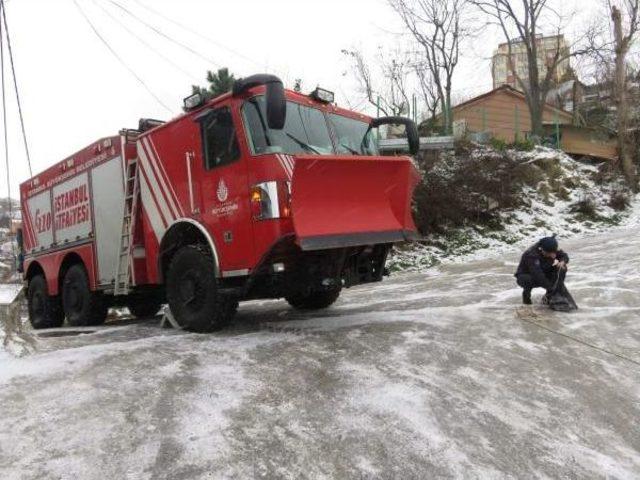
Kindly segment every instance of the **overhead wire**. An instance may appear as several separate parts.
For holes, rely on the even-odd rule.
[[[92,21],[91,21],[77,1],[78,0],[72,0],[78,10],[95,34],[105,46],[114,56],[129,72],[158,103],[165,108],[168,112],[173,113],[173,110],[169,107],[160,99],[140,76],[131,68],[102,35],[97,29]]]
[[[142,44],[175,68],[182,73],[194,80],[193,74],[184,69],[170,58],[159,51],[152,45],[130,28],[116,16],[105,8],[103,5],[96,0],[92,0],[92,2],[121,27]]]
[[[19,91],[12,50],[9,31],[6,16],[5,5],[5,0],[0,0],[0,10],[2,14],[1,22],[3,23],[6,41],[7,41],[7,51],[8,51],[14,86],[22,134],[30,177],[33,175],[32,170],[31,161],[27,138]]]
[[[145,26],[164,38],[173,43],[188,51],[206,62],[211,63],[216,67],[221,68],[220,63],[209,57],[203,55],[194,49],[184,43],[177,40],[167,34],[148,22],[141,18],[121,4],[114,0],[107,0],[112,4]]]
[[[4,41],[3,39],[4,31],[0,22],[0,83],[2,103],[2,114],[4,134],[4,151],[5,157],[6,175],[8,194],[10,215],[12,214],[11,209],[11,191],[9,169],[9,157],[7,124],[6,103],[5,73],[4,62]],[[4,4],[0,4],[0,8],[4,8]]]
[[[262,68],[263,63],[259,62],[252,58],[213,39],[204,35],[188,26],[170,17],[138,0],[133,0],[143,8],[151,12],[167,21],[200,38],[232,54],[258,66]]]

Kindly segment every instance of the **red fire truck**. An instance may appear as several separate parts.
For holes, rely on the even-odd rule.
[[[201,333],[221,328],[233,318],[239,301],[263,298],[284,298],[296,309],[328,308],[338,297],[342,288],[383,279],[386,257],[392,245],[416,235],[411,213],[411,197],[419,177],[409,157],[380,157],[376,149],[375,130],[383,124],[405,124],[411,151],[418,151],[418,136],[414,123],[403,117],[374,119],[335,106],[332,93],[318,88],[310,96],[286,90],[277,76],[257,75],[235,82],[232,92],[206,102],[198,94],[185,99],[186,113],[168,122],[141,119],[138,130],[124,129],[116,136],[103,138],[23,183],[20,190],[24,221],[21,243],[23,276],[28,283],[29,319],[35,328],[61,327],[65,318],[73,327],[103,324],[109,307],[126,305],[135,316],[153,316],[166,301],[179,325]]]

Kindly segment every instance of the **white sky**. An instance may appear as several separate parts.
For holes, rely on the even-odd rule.
[[[391,47],[402,40],[392,33],[402,31],[395,14],[384,0],[138,0],[114,0],[167,35],[197,51],[200,57],[172,43],[135,20],[108,0],[76,0],[114,49],[148,85],[159,98],[177,114],[193,83],[205,85],[205,70],[227,65],[238,77],[266,71],[280,75],[289,87],[296,78],[303,78],[303,90],[309,91],[319,84],[337,92],[339,104],[366,107],[351,76],[345,74],[349,67],[340,50],[356,46],[372,53],[381,45]],[[39,172],[101,137],[115,134],[123,127],[136,128],[140,117],[167,119],[172,116],[138,83],[96,36],[71,0],[5,0],[8,20],[34,173]],[[488,59],[500,38],[493,33],[486,32],[466,48],[456,79],[456,96],[467,98],[491,89],[490,63]],[[6,66],[12,196],[18,196],[18,184],[29,178],[9,70]],[[211,42],[190,33],[145,9],[141,5],[147,5],[215,41]],[[580,14],[594,13],[597,0],[566,0],[563,5],[580,5]],[[177,65],[179,69],[159,56],[126,31],[115,19],[121,22]],[[0,163],[0,195],[6,195],[5,169],[3,159]]]

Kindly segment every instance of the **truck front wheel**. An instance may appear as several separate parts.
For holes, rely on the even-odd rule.
[[[222,296],[218,292],[214,260],[206,247],[201,245],[188,245],[180,249],[173,258],[169,266],[166,283],[167,299],[172,313],[178,323],[184,328],[195,332],[204,333],[218,330],[229,324],[236,312],[238,304],[234,299]]]
[[[94,326],[104,324],[108,311],[108,306],[102,294],[90,291],[88,277],[86,271],[82,265],[77,264],[70,267],[64,277],[62,289],[62,301],[64,313],[70,326]]]
[[[285,297],[286,301],[293,307],[300,310],[317,310],[326,308],[333,304],[339,297],[340,293],[340,289],[336,289],[332,290],[311,292],[306,294],[296,294]]]
[[[64,315],[58,297],[49,296],[44,275],[36,275],[30,280],[27,293],[29,318],[33,329],[56,328],[62,326],[64,319]]]

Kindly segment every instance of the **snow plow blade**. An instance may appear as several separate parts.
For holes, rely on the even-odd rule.
[[[416,228],[412,218],[411,204],[413,191],[419,180],[419,174],[408,157],[367,157],[301,156],[296,158],[292,182],[292,197],[291,201],[293,222],[298,244],[304,251],[399,242],[417,238]]]

